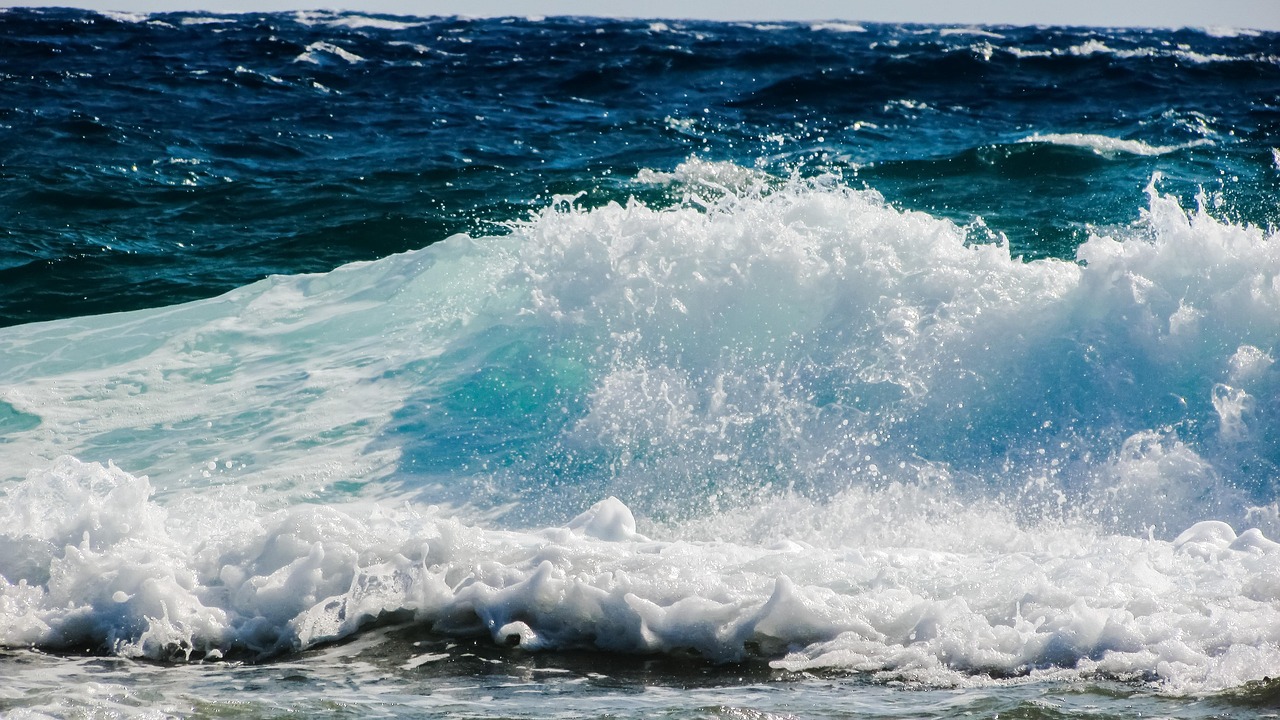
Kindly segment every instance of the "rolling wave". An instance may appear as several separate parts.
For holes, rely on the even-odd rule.
[[[1139,226],[1087,238],[1074,261],[1016,259],[1002,241],[976,242],[966,228],[823,178],[779,180],[728,166],[691,162],[668,174],[649,173],[685,198],[670,208],[633,202],[581,208],[567,195],[499,237],[457,236],[423,249],[316,275],[274,277],[213,299],[167,308],[19,326],[0,331],[0,426],[8,457],[30,459],[10,473],[0,505],[0,642],[11,647],[82,648],[167,660],[270,656],[349,636],[375,623],[415,621],[449,636],[483,636],[524,647],[697,654],[717,660],[760,657],[780,668],[850,670],[948,687],[1022,676],[1114,677],[1154,682],[1168,694],[1215,692],[1280,673],[1274,575],[1280,517],[1274,499],[1280,258],[1274,234],[1185,209],[1153,180]]]

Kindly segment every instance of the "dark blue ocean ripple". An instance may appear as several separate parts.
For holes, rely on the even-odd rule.
[[[270,274],[315,271],[429,244],[455,232],[494,233],[561,193],[585,192],[587,205],[635,196],[652,203],[672,202],[679,194],[631,182],[642,168],[667,169],[694,155],[789,174],[836,173],[851,185],[875,187],[893,202],[966,221],[981,216],[1023,255],[1071,257],[1089,227],[1135,220],[1145,186],[1159,170],[1165,192],[1214,194],[1215,212],[1234,221],[1273,225],[1280,221],[1280,169],[1272,148],[1280,134],[1280,66],[1277,35],[1075,28],[956,28],[868,25],[860,33],[804,24],[767,25],[553,18],[544,20],[375,17],[336,13],[114,16],[85,11],[17,9],[0,14],[0,325],[158,305],[213,295]],[[1034,138],[1070,133],[1144,142],[1153,153],[1108,153]]]

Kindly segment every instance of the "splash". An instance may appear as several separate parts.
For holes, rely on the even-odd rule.
[[[341,639],[380,622],[416,622],[453,637],[480,636],[528,650],[587,648],[630,653],[697,653],[717,661],[770,657],[778,669],[855,671],[935,686],[965,686],[1020,676],[1109,677],[1145,681],[1172,695],[1222,690],[1276,672],[1280,662],[1274,567],[1280,548],[1254,529],[1238,535],[1224,522],[1199,522],[1171,542],[1102,534],[1070,526],[1023,528],[999,506],[967,507],[910,487],[850,491],[822,506],[792,495],[753,509],[749,519],[732,514],[702,518],[740,536],[736,540],[693,541],[666,527],[655,540],[637,533],[631,511],[614,497],[600,502],[564,526],[517,532],[478,528],[445,517],[435,508],[305,505],[268,513],[233,493],[157,505],[147,480],[114,468],[64,458],[15,487],[0,505],[6,550],[0,572],[0,641],[49,649],[105,649],[122,655],[168,660],[260,657]],[[762,525],[787,537],[760,543]],[[809,528],[778,525],[806,517]]]
[[[565,197],[500,238],[455,237],[429,248],[318,275],[272,278],[213,300],[158,310],[15,327],[0,332],[0,426],[8,457],[32,458],[30,475],[7,478],[0,506],[0,642],[166,659],[274,655],[353,635],[372,623],[413,619],[448,635],[480,635],[532,649],[585,647],[624,652],[694,652],[718,660],[763,656],[785,669],[837,668],[944,686],[1047,673],[1139,679],[1172,693],[1212,692],[1277,673],[1275,546],[1275,339],[1280,336],[1280,261],[1274,235],[1185,209],[1155,188],[1136,226],[1090,237],[1074,261],[1014,259],[1003,242],[974,243],[964,228],[825,179],[754,182],[752,173],[695,162],[653,179],[686,191],[688,201],[663,209],[634,202],[584,210]]]

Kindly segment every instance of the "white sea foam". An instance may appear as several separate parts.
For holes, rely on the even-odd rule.
[[[846,669],[941,686],[990,682],[990,675],[1042,674],[1138,678],[1172,694],[1214,691],[1280,672],[1280,583],[1273,572],[1280,546],[1253,530],[1239,535],[1225,523],[1199,522],[1171,542],[1110,535],[1072,526],[1024,528],[998,506],[967,506],[936,493],[894,484],[878,491],[852,490],[821,506],[790,495],[740,514],[705,515],[697,525],[733,539],[698,540],[699,529],[655,528],[655,540],[634,533],[631,512],[615,498],[602,501],[568,526],[521,532],[486,530],[447,519],[434,509],[304,505],[270,513],[233,494],[187,498],[163,507],[150,498],[149,482],[119,470],[64,458],[12,488],[0,504],[6,550],[0,559],[0,641],[7,645],[76,648],[106,643],[122,655],[174,659],[297,649],[349,635],[383,613],[407,613],[439,632],[538,649],[587,647],[624,652],[693,651],[721,661],[762,654],[787,670]]]
[[[321,41],[317,41],[308,45],[305,51],[295,58],[294,62],[304,62],[318,64],[322,61],[319,53],[324,53],[341,59],[351,64],[363,62],[364,58],[341,47],[332,43]]]
[[[1202,64],[1230,62],[1242,60],[1253,62],[1275,62],[1276,58],[1257,54],[1229,55],[1218,53],[1206,54],[1193,51],[1187,46],[1163,47],[1142,47],[1127,49],[1112,48],[1101,40],[1091,39],[1068,48],[1055,48],[1044,50],[1034,50],[1014,46],[998,48],[1002,52],[1006,52],[1019,58],[1044,57],[1060,57],[1066,55],[1086,57],[1097,55],[1108,55],[1124,59],[1139,58],[1173,58],[1181,61]]]
[[[435,53],[446,56],[453,56],[453,54],[441,51],[416,43],[405,41],[390,41],[386,44],[396,47],[409,47],[419,54],[424,55]]]
[[[300,10],[293,14],[294,21],[302,25],[311,26],[324,23],[336,18],[340,15],[334,11],[326,10]]]
[[[1211,37],[1220,38],[1257,37],[1261,35],[1261,32],[1256,30],[1232,27],[1228,26],[1215,25],[1201,28],[1202,32]]]
[[[162,309],[0,329],[0,426],[5,440],[0,521],[0,643],[171,658],[279,652],[349,635],[382,612],[400,611],[447,634],[478,634],[533,649],[582,646],[622,652],[695,652],[719,660],[759,654],[788,669],[840,668],[947,686],[1027,673],[1134,678],[1170,693],[1207,693],[1280,673],[1280,590],[1275,579],[1280,513],[1270,489],[1280,378],[1274,360],[1280,329],[1280,241],[1259,229],[1225,223],[1156,191],[1133,230],[1088,238],[1075,261],[1014,259],[1002,244],[972,244],[962,227],[823,180],[750,182],[752,172],[695,161],[653,179],[689,187],[689,202],[663,210],[636,203],[581,210],[567,197],[500,238],[463,238],[321,275],[271,278],[215,299]],[[724,176],[747,180],[713,195],[697,189]]]
[[[184,25],[199,25],[226,24],[237,22],[232,18],[222,17],[212,17],[199,16],[195,17],[187,17],[182,19],[181,22]]]
[[[260,72],[238,65],[233,71],[238,75],[253,75],[269,81],[273,83],[283,85],[286,81],[276,76]]]
[[[145,13],[138,13],[115,11],[105,10],[107,11],[98,11],[99,16],[100,15],[122,23],[137,24],[145,23],[150,19],[150,15]]]
[[[1201,138],[1178,145],[1152,145],[1142,141],[1117,138],[1099,134],[1081,133],[1047,133],[1031,135],[1019,141],[1025,143],[1042,143],[1087,148],[1100,155],[1113,156],[1123,154],[1146,156],[1155,156],[1189,148],[1215,144],[1208,138]]]
[[[996,39],[1002,39],[1006,36],[978,27],[946,27],[938,30],[938,34],[942,36],[967,36],[984,37]]]
[[[695,158],[681,164],[671,172],[657,171],[647,168],[642,169],[637,173],[636,182],[647,184],[668,185],[677,183],[689,186],[702,186],[716,190],[743,192],[764,187],[772,178],[766,173],[748,168],[729,162],[709,161]]]
[[[373,29],[398,31],[423,26],[422,22],[411,22],[359,15],[345,15],[324,22],[325,26],[353,29]]]
[[[817,32],[822,31],[840,33],[861,33],[866,32],[866,28],[860,24],[832,21],[824,22],[810,24],[810,30]]]

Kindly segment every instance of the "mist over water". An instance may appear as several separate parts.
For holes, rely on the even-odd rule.
[[[1275,82],[1280,70],[1268,34],[991,28],[767,26],[702,23],[374,18],[350,14],[121,16],[18,10],[0,16],[12,54],[3,69],[35,106],[8,108],[6,158],[13,258],[0,302],[13,323],[0,332],[0,640],[17,684],[0,707],[60,714],[107,708],[197,714],[238,698],[243,667],[290,671],[310,684],[288,706],[328,715],[326,682],[354,671],[340,702],[364,704],[383,675],[399,689],[388,713],[464,713],[414,683],[522,676],[534,707],[563,692],[589,712],[611,712],[613,698],[592,688],[601,666],[625,688],[723,684],[722,707],[823,715],[848,711],[849,693],[896,717],[914,715],[892,688],[959,689],[1008,711],[1071,706],[1060,690],[1075,687],[1109,708],[1180,714],[1204,696],[1231,709],[1265,701],[1280,670],[1275,352],[1280,325]],[[50,695],[51,677],[101,671],[116,679],[115,699],[94,699],[91,680],[75,679],[67,699]],[[76,250],[91,233],[131,238],[101,251]],[[690,711],[680,700],[653,696],[661,712]],[[138,689],[151,672],[167,683],[151,695]]]

